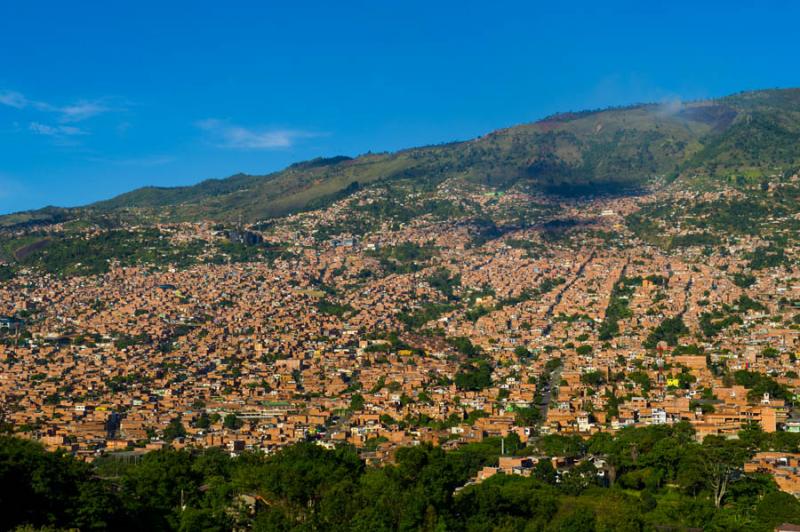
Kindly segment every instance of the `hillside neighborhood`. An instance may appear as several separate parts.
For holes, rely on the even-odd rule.
[[[756,426],[765,432],[800,432],[800,416],[793,410],[800,382],[795,363],[800,347],[800,277],[796,246],[785,246],[786,263],[756,269],[747,257],[764,244],[760,236],[744,236],[722,250],[691,246],[674,251],[643,240],[629,228],[630,216],[659,200],[658,194],[562,203],[556,216],[571,223],[540,222],[484,237],[485,228],[470,219],[439,221],[426,216],[363,234],[341,233],[323,237],[357,206],[376,202],[373,191],[363,191],[324,210],[290,216],[263,229],[227,231],[211,223],[159,224],[158,232],[174,246],[231,241],[256,255],[195,263],[184,268],[148,264],[124,265],[110,259],[105,274],[64,276],[24,267],[1,286],[0,405],[16,433],[91,461],[102,455],[132,455],[166,447],[220,447],[234,454],[247,450],[271,453],[289,444],[310,440],[325,446],[350,443],[372,464],[391,462],[397,449],[426,442],[449,449],[496,436],[525,444],[547,434],[588,436],[630,427],[689,423],[699,441],[709,434],[735,438],[744,426]],[[441,186],[436,197],[441,201],[479,204],[497,215],[538,200],[524,194],[490,195]],[[793,454],[756,455],[749,467],[773,471],[783,490],[800,495]],[[526,474],[541,456],[508,459],[480,473],[476,482],[499,471]],[[257,253],[280,245],[283,253],[261,259]],[[79,238],[93,238],[104,230],[90,227]],[[710,199],[701,194],[686,201]],[[782,187],[794,187],[796,176]]]

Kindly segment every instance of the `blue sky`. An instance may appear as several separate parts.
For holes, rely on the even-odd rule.
[[[101,199],[144,185],[182,185],[241,172],[265,173],[314,156],[349,155],[469,138],[497,128],[533,120],[554,112],[646,101],[712,97],[748,89],[800,86],[800,41],[797,37],[798,2],[540,2],[404,1],[190,2],[40,2],[0,2],[0,213],[51,205],[73,206]]]

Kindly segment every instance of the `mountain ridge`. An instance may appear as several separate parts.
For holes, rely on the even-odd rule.
[[[720,98],[682,102],[650,103],[583,111],[558,113],[534,122],[499,129],[469,140],[350,157],[342,155],[299,162],[278,171],[262,175],[237,174],[221,179],[208,179],[194,185],[174,187],[144,187],[83,207],[57,210],[61,216],[72,216],[82,212],[105,213],[133,212],[175,221],[244,219],[251,222],[324,206],[346,195],[347,191],[381,182],[408,180],[427,186],[451,179],[503,189],[523,182],[548,195],[569,196],[638,190],[660,177],[670,181],[681,178],[711,182],[715,180],[756,179],[800,165],[800,88],[741,92]],[[21,218],[24,223],[53,220],[53,208],[0,217],[0,224],[8,225]]]

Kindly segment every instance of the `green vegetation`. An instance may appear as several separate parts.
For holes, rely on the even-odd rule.
[[[479,346],[475,346],[467,337],[460,336],[447,339],[448,343],[461,353],[469,357],[473,357],[481,353],[481,349]]]
[[[176,418],[171,420],[167,427],[163,432],[163,437],[165,441],[172,441],[177,438],[185,437],[187,433],[185,428],[180,419],[181,418]]]
[[[606,379],[604,375],[599,371],[591,371],[581,375],[581,382],[590,386],[599,386],[605,383]]]
[[[447,452],[424,445],[400,449],[392,466],[367,467],[350,446],[327,450],[311,442],[292,445],[271,456],[247,453],[234,459],[219,449],[150,452],[134,462],[107,456],[90,465],[60,453],[45,452],[37,443],[0,436],[0,500],[4,501],[0,525],[5,531],[21,526],[99,530],[233,530],[492,530],[502,523],[503,530],[564,531],[687,529],[772,531],[777,524],[800,521],[800,501],[778,490],[770,476],[743,473],[743,463],[758,449],[798,452],[800,435],[787,433],[765,434],[755,427],[743,428],[738,441],[711,436],[696,444],[689,424],[623,429],[615,436],[600,432],[587,440],[557,435],[543,436],[524,448],[515,435],[506,438],[506,451],[520,455],[538,454],[573,458],[576,465],[556,471],[547,459],[536,465],[530,477],[500,475],[458,491],[482,466],[498,464],[500,438],[491,438]],[[590,456],[604,459],[604,474],[600,476]]]
[[[515,424],[519,426],[533,426],[539,423],[542,418],[541,409],[534,407],[518,407],[514,408]]]
[[[456,308],[452,304],[429,303],[423,303],[420,308],[402,312],[398,315],[398,319],[404,323],[409,330],[416,330],[421,328],[427,323],[437,319],[442,315]]]
[[[478,391],[492,386],[492,368],[486,361],[481,361],[474,364],[470,363],[463,365],[460,371],[456,374],[455,383],[458,389],[470,391]]]
[[[752,253],[745,254],[750,269],[759,269],[789,266],[790,260],[784,250],[789,240],[797,241],[800,227],[796,217],[800,209],[800,186],[772,173],[764,173],[767,186],[759,185],[750,181],[730,183],[724,178],[720,183],[710,182],[702,183],[702,188],[718,188],[713,185],[725,185],[740,188],[746,197],[720,197],[690,201],[682,199],[671,199],[644,205],[642,209],[626,218],[628,226],[639,238],[668,250],[697,245],[706,249],[719,249],[723,253],[728,253],[724,245],[740,237],[757,236],[770,240],[769,245],[759,247]],[[734,281],[742,287],[750,287],[752,278],[748,273],[741,272],[734,274]],[[674,231],[678,227],[690,233],[675,236]]]
[[[465,318],[470,321],[475,322],[482,317],[491,313],[491,309],[480,305],[469,309],[465,313]]]
[[[377,258],[380,262],[382,268],[388,273],[408,273],[418,271],[424,268],[423,264],[430,260],[436,254],[436,250],[431,246],[423,246],[410,242],[404,242],[393,246],[383,247],[375,251],[367,252],[367,255]]]
[[[593,347],[590,345],[581,345],[576,348],[576,352],[578,355],[585,356],[591,354],[593,351]]]
[[[605,317],[600,327],[598,336],[601,341],[609,340],[619,334],[619,328],[618,321],[631,317],[632,313],[629,307],[629,300],[635,292],[635,287],[642,284],[641,278],[632,278],[622,277],[615,285],[611,294]]]
[[[108,271],[111,260],[117,260],[122,265],[150,264],[157,266],[169,264],[184,266],[190,265],[203,250],[203,244],[194,244],[174,245],[155,228],[138,231],[118,230],[106,231],[87,236],[77,234],[43,238],[14,251],[14,256],[21,265],[37,267],[47,272],[68,275],[78,274],[87,275],[102,273]]]
[[[747,256],[750,261],[748,266],[752,269],[757,270],[786,266],[790,263],[788,258],[785,254],[784,249],[771,244],[769,247],[759,247],[752,253]]]
[[[689,330],[684,323],[680,315],[669,318],[665,318],[648,336],[643,345],[648,348],[656,348],[659,342],[664,341],[669,346],[673,347],[677,346],[679,337],[689,333]]]
[[[173,242],[168,234],[153,228],[135,230],[113,229],[92,233],[70,232],[49,234],[32,233],[24,237],[5,240],[0,247],[0,256],[4,256],[12,264],[0,267],[0,282],[14,275],[14,265],[33,267],[49,273],[68,276],[77,275],[90,275],[106,273],[114,260],[123,266],[148,266],[158,268],[168,266],[184,268],[202,261],[213,263],[267,261],[289,256],[285,250],[277,247],[269,248],[263,245],[247,245],[224,241],[211,243],[200,240],[182,243]]]
[[[717,246],[720,242],[719,238],[707,232],[702,232],[700,233],[694,233],[683,235],[676,235],[671,238],[669,248],[674,249],[698,246]]]
[[[500,309],[507,306],[512,306],[523,302],[532,300],[548,293],[558,286],[566,282],[563,277],[559,277],[555,278],[545,278],[535,289],[531,290],[526,288],[517,295],[501,299],[497,303],[496,308]]]
[[[345,314],[354,310],[352,306],[348,304],[341,304],[332,302],[327,299],[321,299],[316,303],[317,308],[321,313],[334,316],[341,317]]]
[[[712,338],[716,336],[724,330],[733,325],[740,325],[744,322],[740,314],[749,310],[758,311],[763,311],[767,308],[762,304],[752,299],[745,295],[742,295],[733,306],[725,304],[722,305],[721,309],[716,309],[712,311],[704,312],[700,315],[700,327],[701,331],[706,338]]]
[[[232,413],[226,415],[223,419],[223,426],[228,429],[233,430],[240,429],[243,425],[243,421],[236,416],[236,415]]]
[[[452,276],[448,269],[442,268],[438,268],[430,275],[425,279],[431,287],[440,291],[449,300],[459,299],[454,292],[461,286],[460,275]]]
[[[780,384],[770,377],[757,372],[752,372],[745,370],[738,370],[733,375],[735,383],[744,386],[748,389],[748,400],[759,400],[765,393],[770,395],[770,397],[778,399],[790,399],[791,395],[786,386]]]
[[[359,411],[363,409],[365,402],[364,397],[360,394],[356,393],[351,396],[350,405],[349,407],[351,411]]]
[[[738,286],[742,288],[748,288],[753,285],[756,281],[756,277],[754,275],[737,272],[733,276],[733,282]]]
[[[546,252],[546,246],[539,243],[527,240],[512,238],[505,239],[505,244],[516,249],[522,249],[526,251],[526,256],[529,258],[535,258]]]
[[[652,384],[651,380],[646,372],[642,371],[633,371],[626,375],[627,379],[641,387],[644,392],[648,392],[651,388]]]
[[[16,272],[14,270],[11,266],[7,265],[0,264],[0,282],[4,282],[12,280],[16,276]]]

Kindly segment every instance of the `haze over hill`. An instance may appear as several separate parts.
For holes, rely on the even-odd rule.
[[[449,179],[503,189],[522,183],[541,193],[559,196],[590,195],[636,191],[646,186],[680,179],[709,184],[716,180],[749,179],[779,173],[800,165],[800,89],[776,89],[741,93],[713,100],[641,104],[625,107],[557,114],[529,124],[498,130],[473,140],[356,157],[320,158],[292,165],[281,171],[265,175],[237,174],[227,178],[206,180],[196,185],[170,188],[145,187],[78,209],[46,209],[2,217],[3,224],[69,219],[86,210],[100,213],[132,211],[171,220],[192,220],[205,219],[254,221],[324,206],[367,185],[403,180],[429,187]]]

